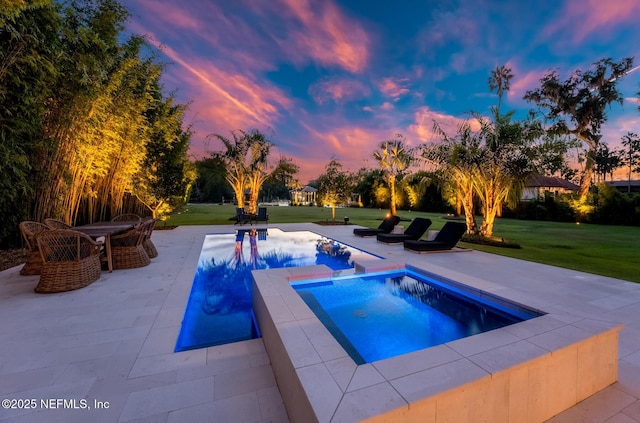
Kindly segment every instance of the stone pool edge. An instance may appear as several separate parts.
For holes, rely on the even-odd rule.
[[[616,381],[618,368],[618,332],[623,326],[566,314],[550,314],[503,328],[407,354],[363,365],[357,365],[291,287],[290,281],[330,277],[347,273],[365,273],[406,268],[453,279],[456,273],[444,269],[402,261],[376,260],[356,263],[355,270],[336,272],[323,265],[253,271],[253,307],[280,391],[291,421],[348,422],[357,421],[410,420],[418,417],[425,422],[475,420],[533,422],[548,419]],[[499,286],[477,278],[461,277],[455,280],[478,293],[494,296],[490,291],[499,291]]]

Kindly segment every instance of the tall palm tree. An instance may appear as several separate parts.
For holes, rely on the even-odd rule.
[[[383,172],[390,191],[390,215],[397,215],[396,204],[396,197],[395,190],[397,177],[409,166],[412,160],[412,155],[403,144],[404,137],[400,134],[396,134],[396,139],[382,142],[379,151],[374,151],[373,156],[378,162],[379,166]]]
[[[246,133],[243,131],[238,131],[240,135],[235,131],[231,131],[233,140],[218,134],[213,135],[222,142],[226,150],[221,152],[214,153],[214,155],[222,159],[225,164],[226,170],[226,180],[231,186],[235,194],[238,207],[244,207],[245,199],[244,188],[245,190],[246,174],[245,159],[248,148],[246,141]]]
[[[233,189],[236,196],[238,207],[244,207],[245,201],[245,189],[249,188],[250,193],[248,214],[255,214],[257,211],[258,197],[262,184],[268,175],[266,170],[268,157],[272,143],[259,130],[253,130],[249,132],[239,130],[231,132],[233,140],[218,134],[213,135],[224,144],[225,151],[213,153],[224,160],[227,171],[226,179]]]
[[[497,91],[498,97],[497,111],[499,115],[499,113],[502,99],[504,92],[510,90],[510,81],[513,77],[511,68],[502,65],[491,71],[491,75],[488,80],[490,92]]]

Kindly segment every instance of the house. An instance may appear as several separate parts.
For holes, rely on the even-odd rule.
[[[622,181],[613,181],[607,182],[610,186],[615,188],[619,191],[625,193],[630,192],[635,193],[640,192],[640,180],[624,180]]]
[[[317,195],[317,189],[307,185],[300,189],[295,189],[290,191],[291,200],[294,205],[296,204],[307,205],[316,203]]]
[[[540,198],[544,198],[547,195],[571,194],[577,192],[580,188],[579,186],[567,180],[557,177],[553,177],[538,175],[533,175],[526,181],[521,200],[524,201],[528,201]]]

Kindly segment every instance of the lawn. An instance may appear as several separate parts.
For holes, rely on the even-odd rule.
[[[518,220],[512,219],[498,219],[494,231],[494,236],[503,237],[521,245],[522,249],[512,249],[461,243],[461,245],[481,251],[622,279],[640,283],[640,227],[614,226]],[[170,225],[204,225],[229,224],[234,222],[230,218],[236,215],[234,205],[190,204],[174,213],[163,224]],[[304,222],[313,222],[331,220],[331,209],[305,206],[295,207],[274,207],[268,207],[269,224]],[[336,208],[336,220],[342,222],[348,216],[350,223],[375,228],[385,216],[388,210],[357,208]],[[433,221],[431,229],[440,229],[446,221],[442,215],[434,213],[399,211],[399,216],[407,221],[415,217],[427,217]],[[408,222],[401,222],[405,227]]]

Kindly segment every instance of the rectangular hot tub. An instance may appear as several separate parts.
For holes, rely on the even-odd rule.
[[[293,287],[309,307],[357,364],[368,363],[419,350],[492,330],[540,316],[545,314],[515,303],[484,298],[413,271],[389,271],[291,283]]]
[[[546,420],[617,381],[618,333],[622,326],[562,314],[550,313],[470,336],[363,364],[356,362],[291,286],[300,281],[349,277],[355,270],[335,272],[325,266],[310,266],[291,269],[253,271],[253,308],[290,421],[322,422],[391,421],[419,421],[424,422],[471,421],[538,422]],[[479,288],[481,279],[450,281],[422,268],[381,260],[373,265],[356,263],[355,272],[402,271],[406,269],[498,305],[512,302]],[[580,320],[580,327],[571,323]]]

